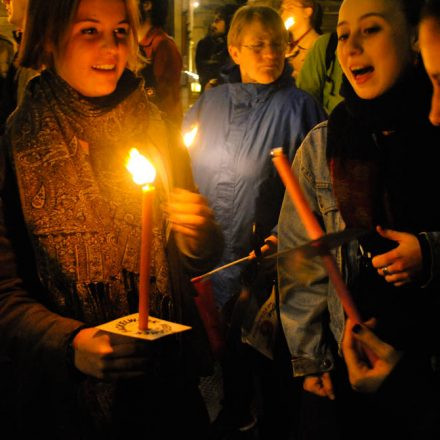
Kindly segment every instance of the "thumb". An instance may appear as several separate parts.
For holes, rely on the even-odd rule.
[[[383,237],[390,240],[398,242],[401,240],[402,233],[391,229],[385,229],[380,226],[376,226],[376,231]]]
[[[364,346],[370,350],[380,359],[387,359],[394,350],[393,347],[379,339],[369,328],[363,325],[359,324],[354,324],[352,331],[355,339],[361,342]]]

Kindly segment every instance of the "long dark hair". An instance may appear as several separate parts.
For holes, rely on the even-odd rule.
[[[311,26],[317,33],[322,34],[321,28],[323,19],[323,11],[321,5],[315,0],[297,0],[303,8],[312,8],[313,11],[310,20]]]

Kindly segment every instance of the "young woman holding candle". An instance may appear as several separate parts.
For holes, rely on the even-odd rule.
[[[394,396],[400,389],[405,388],[405,395],[397,402],[398,406],[393,409],[404,417],[413,417],[417,414],[416,423],[412,433],[414,439],[425,438],[440,438],[440,424],[438,416],[440,412],[440,400],[435,388],[430,381],[430,377],[419,376],[416,383],[412,379],[414,366],[410,357],[381,340],[366,326],[354,326],[349,321],[346,326],[342,347],[351,385],[356,390],[367,393],[377,393],[385,405],[389,402],[396,403]],[[438,126],[440,122],[440,102],[439,85],[440,61],[438,56],[440,47],[440,0],[428,0],[424,7],[419,27],[419,44],[424,64],[433,86],[433,93],[429,118],[432,124]],[[377,355],[379,360],[375,365],[367,365],[360,349],[359,342],[362,347],[367,347]],[[439,344],[434,344],[437,355],[439,351]],[[428,390],[428,399],[424,394]],[[408,388],[408,384],[415,385]]]
[[[296,155],[294,169],[312,207],[327,232],[334,232],[345,228],[362,227],[368,231],[365,237],[338,250],[337,256],[349,287],[364,318],[376,317],[376,332],[384,341],[400,350],[405,350],[418,367],[412,379],[416,383],[419,375],[431,376],[429,357],[432,351],[436,305],[435,288],[439,261],[437,257],[440,218],[429,194],[429,188],[435,187],[440,150],[432,147],[440,142],[440,130],[429,124],[428,116],[432,87],[416,53],[416,25],[422,2],[411,0],[345,0],[340,9],[338,27],[338,58],[345,75],[343,91],[345,99],[333,112],[328,122],[314,128]],[[320,264],[316,261],[314,278],[306,286],[299,283],[289,268],[289,261],[279,263],[280,291],[284,302],[281,308],[283,325],[291,351],[294,375],[304,377],[304,421],[311,406],[324,412],[320,422],[308,427],[307,438],[322,438],[324,431],[335,430],[334,435],[348,439],[357,425],[356,438],[366,438],[378,431],[381,421],[389,435],[409,435],[414,420],[402,418],[392,410],[392,405],[384,408],[350,391],[346,373],[337,352],[342,340],[345,320],[341,305]],[[289,199],[285,197],[279,223],[280,249],[294,247],[307,241],[307,235]]]
[[[39,69],[45,67],[41,75],[30,82],[22,104],[9,121],[2,147],[1,167],[2,191],[0,286],[0,319],[1,347],[14,361],[20,386],[17,397],[20,437],[27,435],[73,439],[121,438],[142,431],[146,437],[175,438],[186,435],[192,438],[208,438],[209,419],[198,389],[198,376],[209,369],[209,350],[206,337],[192,297],[193,293],[189,278],[210,268],[222,246],[220,233],[204,198],[195,192],[187,153],[169,127],[163,122],[157,109],[148,102],[142,84],[126,67],[135,58],[137,6],[134,0],[30,0],[21,54],[22,65]],[[104,332],[94,326],[136,311],[141,228],[141,192],[124,166],[131,147],[137,147],[155,166],[157,173],[153,219],[150,304],[151,315],[193,326],[191,331],[149,343]]]

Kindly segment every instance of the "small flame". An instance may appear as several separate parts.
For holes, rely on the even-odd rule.
[[[198,131],[198,127],[196,124],[192,129],[183,135],[183,141],[184,143],[187,148],[190,148],[194,141]]]
[[[294,17],[289,17],[285,20],[284,24],[287,31],[288,30],[295,24],[295,20]]]
[[[154,167],[148,159],[140,153],[136,148],[132,148],[129,153],[129,157],[127,161],[126,168],[132,175],[134,182],[139,185],[147,185],[152,183],[155,179],[156,175],[156,171]]]

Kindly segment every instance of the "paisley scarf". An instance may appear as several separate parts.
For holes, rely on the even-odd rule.
[[[94,325],[136,311],[139,264],[141,221],[141,190],[133,181],[125,166],[129,150],[135,146],[154,163],[158,172],[153,220],[151,283],[151,313],[157,317],[173,318],[173,300],[170,293],[168,266],[165,251],[168,233],[168,227],[161,208],[173,183],[168,148],[164,141],[167,137],[167,128],[160,118],[158,110],[148,103],[139,80],[127,70],[123,75],[114,94],[101,98],[84,98],[52,71],[48,70],[31,82],[22,106],[14,116],[10,135],[12,163],[15,167],[23,214],[34,250],[39,277],[49,294],[48,300],[56,312]]]

